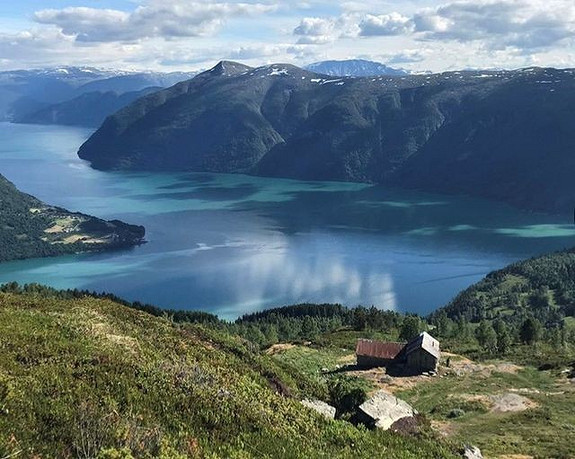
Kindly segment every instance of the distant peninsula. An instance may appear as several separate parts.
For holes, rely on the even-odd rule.
[[[45,203],[34,197],[20,191],[4,177],[0,174],[0,262],[19,259],[46,257],[74,253],[99,251],[134,246],[144,242],[145,231],[144,227],[127,224],[117,220],[107,221],[80,213],[75,213]]]

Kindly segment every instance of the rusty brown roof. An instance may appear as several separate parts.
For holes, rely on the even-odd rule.
[[[390,342],[374,341],[376,340],[359,339],[356,346],[356,355],[385,359],[393,359],[399,354],[404,347],[405,343]]]

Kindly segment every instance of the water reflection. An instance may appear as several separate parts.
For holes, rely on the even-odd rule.
[[[229,306],[222,311],[225,315],[237,315],[239,306],[242,313],[260,309],[265,305],[279,305],[288,303],[319,302],[339,303],[350,305],[365,304],[387,309],[396,309],[397,305],[396,296],[392,277],[385,267],[373,260],[362,263],[346,261],[340,253],[332,247],[330,251],[317,250],[323,243],[314,236],[306,236],[304,240],[296,242],[299,247],[289,247],[289,241],[286,237],[283,246],[273,250],[258,250],[251,256],[241,261],[233,271],[237,274],[231,278],[229,284],[231,301]]]

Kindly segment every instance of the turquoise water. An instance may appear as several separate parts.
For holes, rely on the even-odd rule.
[[[0,172],[23,190],[53,204],[105,218],[115,218],[146,226],[148,244],[121,252],[13,262],[0,265],[0,281],[38,282],[61,288],[78,288],[112,292],[122,297],[172,308],[202,309],[229,318],[263,308],[306,301],[372,305],[396,310],[428,313],[492,270],[522,258],[575,245],[575,232],[569,216],[548,216],[519,211],[504,205],[470,198],[440,196],[362,184],[283,180],[235,175],[196,173],[165,174],[102,172],[93,170],[76,156],[77,149],[92,131],[67,127],[0,124]]]

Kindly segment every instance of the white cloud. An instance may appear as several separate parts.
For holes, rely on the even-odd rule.
[[[332,42],[336,37],[336,19],[324,18],[307,17],[302,19],[299,25],[294,30],[294,34],[299,36],[298,43],[301,44],[320,44]]]
[[[0,34],[0,56],[2,56],[0,67],[6,69],[37,67],[46,67],[56,65],[83,65],[110,66],[110,62],[122,62],[123,66],[128,67],[123,63],[132,56],[142,52],[142,46],[137,44],[104,43],[99,45],[97,52],[87,52],[85,46],[78,46],[73,37],[64,34],[56,28],[49,27],[47,28],[38,28],[13,34]]]
[[[262,14],[277,9],[274,5],[258,3],[230,3],[188,2],[183,0],[164,2],[153,0],[129,13],[115,10],[80,7],[71,7],[58,10],[48,9],[36,12],[34,18],[38,23],[56,26],[66,35],[75,36],[78,41],[93,42],[133,41],[146,38],[159,37],[167,38],[203,36],[215,33],[227,19]]]
[[[308,47],[300,45],[284,44],[275,44],[271,45],[259,44],[251,44],[253,45],[241,46],[230,51],[219,50],[223,53],[222,56],[227,59],[235,59],[244,61],[253,59],[266,60],[269,58],[281,58],[287,55],[292,55],[300,57],[307,54],[309,50]]]
[[[527,49],[550,46],[575,34],[575,3],[570,0],[549,0],[544,2],[539,0],[465,0],[446,4],[434,9],[426,9],[414,15],[415,32],[421,32],[422,38],[429,40],[483,41],[487,47],[495,49],[509,46]]]
[[[408,36],[415,40],[473,42],[479,42],[485,47],[491,49],[518,48],[528,52],[533,49],[550,47],[575,36],[575,2],[571,0],[550,0],[543,2],[539,0],[463,0],[443,4],[438,7],[421,9],[410,15],[393,12],[384,14],[360,13],[347,13],[333,17],[310,17],[302,19],[294,34],[299,36],[298,43],[317,44],[330,43],[341,38]]]
[[[398,13],[394,12],[395,13],[380,15],[373,15],[369,14],[364,17],[359,24],[360,35],[365,36],[386,36],[407,34],[412,32],[413,28],[413,23],[411,19]]]
[[[340,38],[353,38],[358,36],[360,32],[357,15],[349,14],[343,14],[338,17],[330,18],[306,17],[301,20],[299,25],[294,29],[293,34],[299,36],[297,44],[325,44],[330,43]]]
[[[302,64],[325,59],[369,58],[415,70],[441,70],[471,67],[517,67],[529,65],[575,66],[575,0],[403,0],[343,1],[313,0],[130,0],[134,7],[129,11],[80,7],[41,10],[36,13],[31,24],[23,18],[0,18],[4,33],[0,33],[0,68],[58,65],[90,65],[120,68],[197,70],[208,66],[222,58],[241,60],[253,65],[282,61]],[[58,0],[46,0],[43,5],[59,5]],[[76,5],[94,5],[99,2],[80,2]]]
[[[416,63],[423,62],[431,53],[429,49],[417,48],[419,49],[405,49],[398,53],[390,53],[382,55],[381,58],[386,61],[387,64],[392,65],[402,65],[412,63]]]

